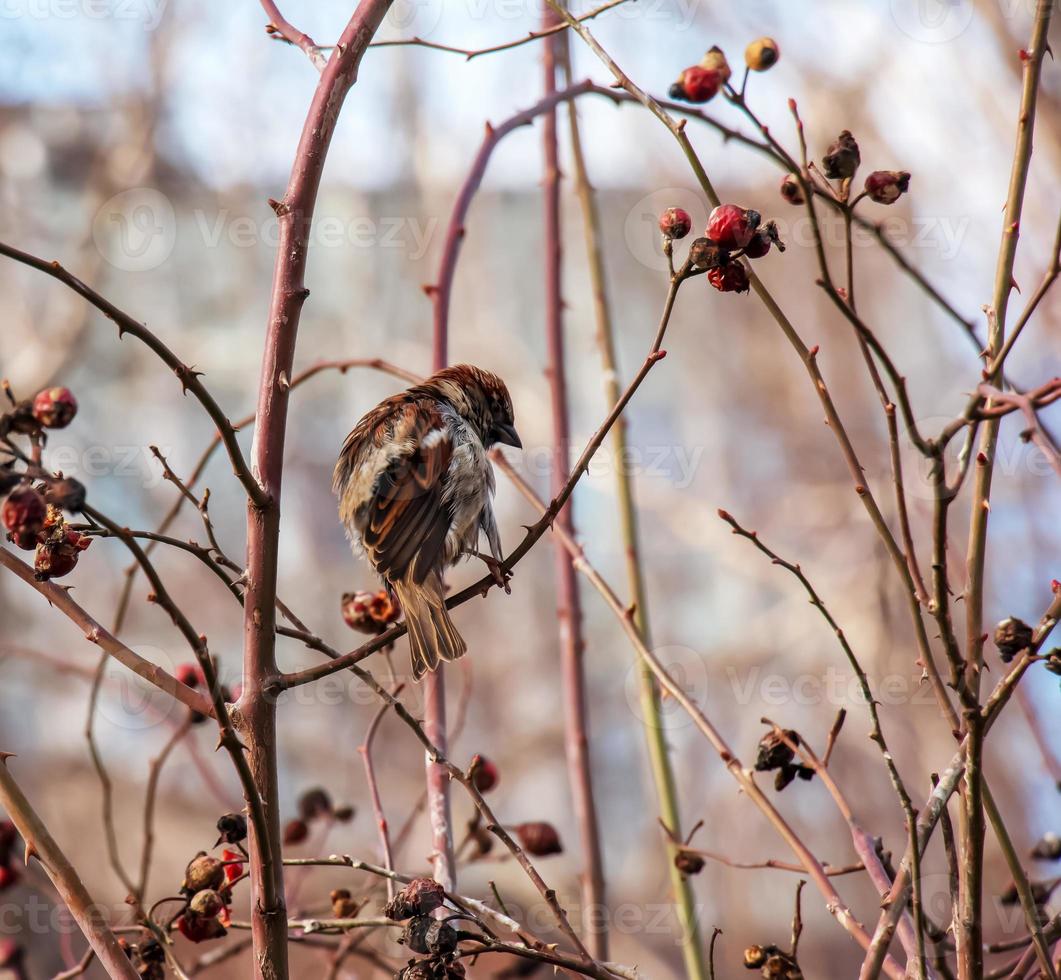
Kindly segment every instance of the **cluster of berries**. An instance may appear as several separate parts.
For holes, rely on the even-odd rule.
[[[774,247],[783,252],[786,246],[781,242],[775,221],[763,221],[759,212],[733,204],[722,204],[712,210],[703,236],[694,240],[689,248],[689,261],[695,269],[706,270],[708,280],[713,287],[723,292],[747,292],[749,288],[748,271],[739,258],[760,259]],[[673,240],[684,238],[691,230],[692,220],[687,211],[673,206],[665,210],[659,219],[659,227],[664,239],[665,248],[670,248]]]
[[[8,492],[0,509],[0,519],[6,532],[7,540],[22,550],[35,550],[34,566],[37,579],[42,581],[67,575],[74,569],[80,555],[90,544],[89,538],[68,526],[63,516],[63,510],[74,512],[80,510],[85,500],[85,489],[77,480],[61,477],[34,485],[25,475],[17,473],[14,460],[0,468],[0,492]],[[11,410],[0,417],[0,437],[14,433],[28,435],[40,442],[46,429],[61,429],[70,424],[77,412],[77,401],[67,388],[55,387],[42,390],[31,400],[16,402]]]
[[[244,862],[247,856],[243,843],[247,835],[247,819],[239,813],[227,813],[216,822],[219,836],[215,846],[230,845],[222,848],[220,859],[201,851],[188,863],[180,892],[185,901],[184,907],[174,921],[174,927],[186,938],[195,943],[224,937],[231,920],[230,910],[233,886],[244,876]]]
[[[399,941],[414,953],[428,958],[420,960],[412,960],[395,976],[401,980],[462,980],[467,975],[462,963],[455,957],[462,934],[450,924],[450,918],[435,918],[432,913],[443,907],[447,897],[442,885],[431,878],[422,877],[411,880],[383,909],[384,916],[393,921],[407,923]]]
[[[57,499],[48,486],[35,487],[23,482],[9,493],[0,509],[0,518],[7,533],[7,539],[18,548],[35,551],[34,565],[36,578],[43,581],[69,574],[75,567],[81,552],[89,547],[92,539],[72,528],[66,523],[61,504],[48,502]],[[74,484],[74,480],[63,480],[63,484]]]
[[[843,130],[838,137],[828,148],[822,159],[822,172],[827,179],[849,182],[853,179],[861,163],[859,145],[849,130]],[[879,204],[890,205],[908,190],[911,174],[905,171],[877,170],[867,175],[861,195]],[[780,187],[781,196],[790,204],[799,205],[806,203],[805,184],[796,174],[788,173],[782,179]]]
[[[732,73],[725,54],[718,46],[712,46],[698,64],[684,69],[670,88],[668,93],[671,99],[697,104],[708,102],[728,83]],[[780,51],[777,42],[770,37],[762,37],[750,43],[745,50],[745,64],[749,71],[763,72],[769,69],[779,61]]]
[[[347,805],[336,807],[327,791],[319,786],[304,792],[298,800],[298,816],[288,821],[283,828],[283,842],[286,847],[303,843],[308,838],[311,823],[322,821],[346,823],[353,819],[356,812],[353,806]]]
[[[744,967],[749,970],[758,969],[761,976],[770,980],[803,980],[803,974],[794,956],[783,951],[775,945],[764,946],[754,945],[744,949]]]

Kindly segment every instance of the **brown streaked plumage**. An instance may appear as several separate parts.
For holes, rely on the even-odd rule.
[[[466,644],[451,621],[444,600],[443,572],[464,554],[476,552],[480,532],[485,533],[495,563],[502,560],[501,544],[491,505],[495,477],[486,452],[496,442],[521,447],[514,425],[511,399],[500,377],[470,365],[460,365],[440,371],[424,382],[387,399],[361,419],[344,442],[334,471],[333,488],[339,498],[339,513],[350,537],[396,594],[406,615],[414,678],[466,653]]]

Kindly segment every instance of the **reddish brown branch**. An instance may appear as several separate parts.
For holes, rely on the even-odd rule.
[[[598,87],[587,80],[560,91],[550,93],[533,106],[514,115],[496,127],[488,123],[483,141],[457,197],[447,230],[436,283],[425,288],[434,306],[434,346],[433,363],[437,364],[448,348],[448,325],[450,302],[457,262],[465,233],[465,220],[472,201],[481,183],[491,156],[498,143],[509,133],[533,122],[535,118],[553,109],[560,103],[588,93],[604,95],[614,99],[609,90]]]
[[[126,980],[136,980],[137,975],[129,959],[109,927],[102,914],[102,908],[93,901],[77,873],[26,798],[9,772],[6,761],[11,753],[0,753],[0,801],[26,843],[27,851],[37,858],[110,977]]]
[[[384,867],[393,872],[393,858],[388,825],[384,812],[372,758],[372,744],[378,728],[390,706],[385,702],[375,714],[366,733],[364,741],[358,748],[362,758],[374,816],[376,821]],[[394,898],[393,879],[387,878],[388,901]],[[391,694],[396,699],[404,686],[399,684]]]
[[[593,912],[606,907],[605,877],[591,762],[584,655],[585,643],[578,579],[570,557],[559,541],[554,543],[554,560],[567,769],[585,866],[581,875],[584,916],[583,930],[588,932],[588,946],[598,960],[608,960],[608,936],[606,927]],[[545,334],[547,354],[546,372],[550,390],[553,447],[550,479],[553,496],[560,493],[569,477],[570,413],[565,355],[565,337],[562,288],[563,263],[560,200],[561,179],[557,130],[557,109],[555,104],[544,113],[542,131],[544,177],[543,184],[543,237]],[[543,71],[545,100],[556,96],[559,47],[565,39],[551,36],[544,44]],[[574,537],[573,505],[569,504],[556,515],[556,524]],[[543,27],[548,31],[565,24],[548,8],[543,15]]]
[[[345,96],[355,81],[362,56],[392,0],[361,0],[322,72],[306,118],[283,199],[275,205],[279,226],[279,238],[259,385],[253,463],[263,493],[248,501],[247,548],[244,624],[244,688],[239,707],[242,732],[247,742],[255,785],[264,803],[268,820],[267,835],[252,832],[249,843],[253,901],[252,926],[255,977],[271,980],[287,976],[287,932],[280,844],[276,749],[276,703],[265,691],[266,680],[276,674],[275,631],[280,500],[289,393],[300,313],[307,294],[305,276],[310,228],[327,152]]]
[[[323,71],[328,60],[320,47],[306,34],[297,29],[284,18],[277,6],[272,0],[260,0],[262,7],[270,19],[269,30],[273,35],[297,47],[303,51],[318,71]]]

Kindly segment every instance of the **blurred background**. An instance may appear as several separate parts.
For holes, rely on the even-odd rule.
[[[901,854],[904,826],[852,675],[832,634],[797,584],[716,518],[722,507],[808,573],[868,670],[881,700],[884,731],[916,803],[954,745],[921,680],[901,587],[860,505],[802,366],[755,297],[716,293],[700,278],[683,287],[665,346],[671,355],[652,372],[627,413],[655,645],[748,765],[766,717],[798,730],[820,751],[838,708],[850,711],[832,765],[865,828]],[[5,0],[0,11],[0,239],[66,266],[149,327],[197,369],[232,419],[253,409],[277,236],[268,197],[281,197],[317,73],[299,50],[268,38],[260,5],[184,0]],[[860,140],[864,169],[908,169],[912,188],[895,206],[859,205],[983,338],[1009,172],[1032,0],[720,4],[693,0],[635,0],[589,24],[632,79],[657,96],[715,43],[739,66],[746,43],[764,33],[780,41],[780,65],[750,83],[749,102],[791,151],[797,148],[786,99],[797,98],[814,158],[846,127]],[[421,287],[435,280],[449,213],[489,121],[496,124],[541,98],[540,45],[471,60],[414,46],[370,49],[337,128],[317,209],[297,361],[380,356],[418,373],[430,367],[431,306]],[[0,264],[0,372],[23,398],[49,383],[69,385],[81,403],[75,424],[50,436],[44,461],[85,482],[94,505],[134,528],[154,528],[175,498],[148,446],[187,475],[213,433],[206,416],[155,358],[58,283],[6,260]],[[505,823],[547,819],[559,828],[566,852],[539,865],[577,916],[581,858],[564,762],[552,549],[546,539],[517,567],[512,593],[466,604],[455,616],[472,652],[450,676],[451,717],[464,715],[451,755],[488,754],[502,773],[491,803]],[[101,787],[83,736],[96,651],[33,590],[7,575],[0,578],[0,748],[20,755],[12,769],[99,901],[120,915],[124,894],[103,846]],[[526,451],[510,458],[544,496],[548,491],[551,423],[544,365],[540,125],[512,133],[496,151],[470,213],[453,296],[451,357],[494,369],[509,382]],[[683,971],[628,641],[588,587],[584,599],[594,773],[603,828],[615,959],[665,978]],[[665,206],[685,206],[701,229],[709,211],[673,139],[642,109],[589,96],[578,103],[591,177],[600,193],[606,267],[625,377],[637,370],[655,332],[668,277],[655,222]],[[375,586],[369,570],[350,556],[329,491],[334,456],[352,423],[401,382],[364,370],[318,375],[293,396],[288,441],[280,595],[334,647],[360,643],[340,618],[340,593]],[[789,249],[756,265],[818,359],[879,498],[894,519],[883,417],[849,328],[820,289],[804,212],[783,202],[771,161],[693,121],[687,130],[722,197],[776,218]],[[302,792],[318,785],[359,811],[351,823],[316,827],[291,853],[379,855],[358,747],[377,708],[369,695],[344,674],[291,693],[280,713],[281,790],[290,817]],[[854,247],[860,309],[906,376],[922,428],[932,434],[958,413],[981,378],[976,348],[963,329],[864,235]],[[987,624],[1011,614],[1035,623],[1060,572],[1057,477],[1012,416],[1003,422],[990,529]],[[1021,852],[1046,831],[1060,831],[1057,679],[1036,668],[990,742],[986,771]],[[208,726],[192,728],[161,772],[151,899],[175,893],[189,858],[214,842],[217,815],[240,804],[237,783]],[[182,713],[107,666],[94,729],[114,789],[119,851],[127,866],[138,863],[146,777]],[[694,844],[746,863],[791,857],[679,709],[664,705],[686,826],[704,820]],[[796,875],[710,863],[694,881],[702,929],[720,926],[719,976],[740,976],[744,945],[787,942]],[[563,213],[567,351],[575,456],[607,412],[577,198],[565,179]],[[398,0],[379,35],[475,48],[518,38],[541,22],[541,0]],[[1048,267],[1061,204],[1061,81],[1048,58],[1015,276],[1027,298]],[[2,895],[0,931],[25,946],[29,977],[49,977],[78,959],[85,945],[39,872]],[[189,555],[156,551],[167,581],[236,684],[241,670],[239,607]],[[591,561],[626,596],[611,457],[603,450],[573,498],[576,526]],[[387,716],[375,742],[383,802],[393,829],[415,813],[422,787],[422,752],[401,722]],[[836,865],[855,860],[846,828],[819,782],[793,784],[776,802],[820,857]],[[862,956],[808,887],[801,961],[807,977],[854,976]],[[121,544],[98,540],[67,581],[81,605],[109,624],[128,560]],[[1009,361],[1011,377],[1030,387],[1061,373],[1061,303],[1045,301]],[[461,890],[487,898],[489,880],[547,938],[553,927],[521,871],[495,854],[461,870]],[[170,669],[190,655],[138,579],[123,640]],[[221,544],[238,558],[244,545],[242,494],[220,455],[204,475]],[[324,914],[332,886],[367,887],[362,875],[317,870],[289,876],[289,904],[301,914]],[[351,4],[287,1],[283,14],[322,44],[339,36]],[[927,571],[931,497],[924,465],[905,453],[913,526]],[[497,498],[503,538],[510,548],[537,515],[502,478]],[[926,908],[947,920],[946,870],[935,844],[926,865]],[[951,584],[962,589],[968,494],[952,509]],[[877,897],[860,875],[836,882],[862,921],[876,921]],[[409,873],[427,869],[428,827],[418,817],[397,861]],[[1020,913],[988,900],[988,938],[1017,935]],[[297,976],[326,976],[329,950],[296,949]],[[573,78],[612,79],[575,38]],[[842,269],[842,222],[831,214],[823,227],[834,271]],[[1010,882],[997,849],[989,848],[986,888],[996,897]],[[315,664],[318,655],[281,639],[283,668]],[[707,112],[750,136],[750,126],[719,96]],[[187,509],[173,533],[202,539],[200,518]],[[368,960],[350,958],[340,976],[383,976]],[[380,936],[366,944],[399,965],[406,951]],[[200,975],[241,976],[247,965],[228,959]],[[459,788],[453,798],[458,827],[473,813]],[[458,587],[482,573],[468,564],[451,576]],[[502,966],[484,959],[471,974],[492,977]],[[178,948],[189,967],[209,949]]]

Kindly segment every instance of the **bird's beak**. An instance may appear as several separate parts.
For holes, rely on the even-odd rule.
[[[495,442],[511,446],[517,448],[522,448],[522,443],[518,434],[513,425],[502,423],[495,423],[492,429],[491,434]]]

